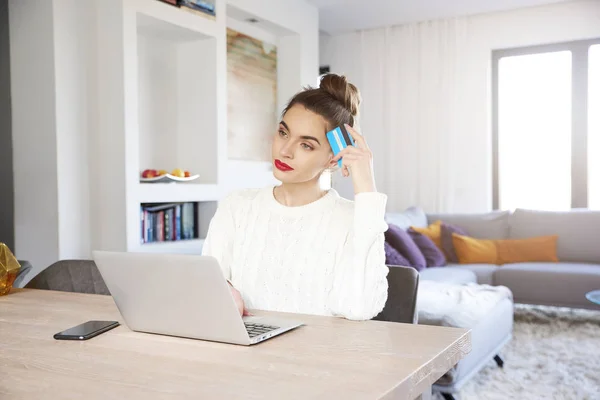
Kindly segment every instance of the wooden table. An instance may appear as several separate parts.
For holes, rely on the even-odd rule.
[[[25,289],[0,297],[0,399],[233,399],[415,399],[471,350],[470,330],[372,321],[358,322],[339,318],[312,316],[294,316],[306,322],[305,326],[252,347],[241,346],[133,332],[124,325],[87,341],[61,341],[53,339],[53,334],[88,320],[123,320],[110,296],[93,295]]]

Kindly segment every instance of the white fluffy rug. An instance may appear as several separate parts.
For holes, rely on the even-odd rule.
[[[531,400],[545,399],[564,400],[600,400],[600,311],[594,311],[538,306],[515,305],[515,320],[513,340],[500,353],[505,362],[503,369],[498,368],[493,360],[462,388],[461,393],[455,397],[460,400],[504,400],[508,399]],[[442,398],[437,394],[436,399]]]

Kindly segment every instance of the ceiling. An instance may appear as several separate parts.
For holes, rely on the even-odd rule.
[[[508,10],[568,1],[570,0],[367,0],[305,0],[319,8],[319,26],[322,34],[335,34],[350,31],[402,24],[412,22]]]

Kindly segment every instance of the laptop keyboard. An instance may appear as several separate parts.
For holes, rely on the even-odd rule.
[[[267,332],[279,329],[279,327],[272,326],[247,322],[245,322],[246,329],[251,339],[252,338],[261,335]]]

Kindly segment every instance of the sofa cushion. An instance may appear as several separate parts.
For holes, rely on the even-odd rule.
[[[427,214],[428,222],[434,222],[440,220],[443,222],[461,227],[468,232],[468,235],[476,238],[487,239],[503,239],[508,238],[509,232],[509,211],[495,211],[487,213],[444,214]]]
[[[466,265],[462,264],[449,264],[443,268],[452,269],[458,269],[467,270],[475,274],[477,283],[482,284],[495,285],[494,276],[495,272],[500,268],[498,265],[490,264],[470,264]]]
[[[431,239],[436,246],[442,251],[441,238],[441,221],[437,221],[426,227],[410,226],[409,230],[415,231],[424,235]]]
[[[494,240],[490,239],[479,239],[468,236],[453,234],[453,242],[455,250],[459,263],[464,264],[478,264],[482,263],[491,264],[498,264],[498,250]]]
[[[579,306],[588,307],[592,304],[585,298],[585,294],[592,290],[600,288],[600,264],[570,263],[561,262],[559,263],[524,263],[506,264],[498,268],[494,275],[494,284],[507,286],[512,290],[516,302],[564,306]]]
[[[453,241],[458,260],[462,264],[481,263],[496,264],[500,265],[502,264],[522,262],[558,262],[556,248],[558,236],[556,235],[535,237],[520,239],[478,239],[467,236],[453,234]]]
[[[461,284],[470,282],[477,283],[477,278],[474,272],[465,269],[441,267],[433,267],[431,268],[427,268],[419,272],[421,279],[439,282],[444,282]]]
[[[427,267],[437,267],[446,265],[446,257],[442,251],[429,237],[422,233],[416,231],[412,228],[408,228],[407,232],[413,240],[425,258]]]
[[[516,209],[510,217],[510,238],[526,238],[535,236],[558,235],[557,256],[560,261],[590,263],[600,263],[600,211],[594,211],[577,209],[565,212],[537,211],[522,209]]]
[[[386,213],[385,219],[388,224],[393,224],[406,231],[410,226],[423,227],[427,227],[427,218],[425,212],[419,207],[410,207],[403,212],[395,213]]]
[[[389,224],[388,230],[384,233],[385,241],[389,243],[394,248],[405,258],[409,261],[409,265],[419,270],[423,269],[427,266],[427,262],[419,247],[414,242],[406,230],[400,228],[393,224]]]
[[[386,265],[403,266],[411,266],[410,262],[401,254],[390,244],[386,240],[384,243],[385,256],[386,260],[385,258]]]
[[[441,243],[442,249],[446,257],[448,262],[454,263],[458,263],[458,259],[453,242],[453,234],[455,233],[461,235],[468,236],[468,232],[461,227],[454,225],[446,223],[441,223]]]

